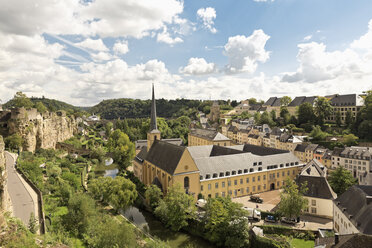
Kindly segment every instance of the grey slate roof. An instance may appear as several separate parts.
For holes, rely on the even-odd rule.
[[[302,185],[303,183],[307,183],[307,187],[308,189],[304,196],[317,198],[326,199],[333,199],[337,196],[336,195],[332,190],[325,177],[319,176],[321,177],[311,176],[299,175],[296,180],[297,185]]]
[[[361,101],[356,94],[349,94],[347,95],[335,95],[330,101],[331,105],[336,106],[359,106],[361,105]]]
[[[372,186],[360,185],[354,185],[341,195],[335,200],[335,206],[339,208],[346,216],[350,216],[350,220],[354,225],[361,233],[368,234],[372,234]]]
[[[183,140],[180,138],[172,138],[168,139],[161,139],[162,141],[176,145],[181,146],[183,145]],[[138,150],[144,148],[142,147],[147,147],[147,140],[139,140],[135,141],[135,149]]]
[[[309,144],[298,144],[295,149],[294,151],[303,152],[305,152],[306,148],[308,145]]]
[[[313,104],[316,98],[315,96],[309,97],[303,96],[299,96],[301,97],[295,97],[293,101],[287,106],[291,107],[295,107],[307,102]]]
[[[360,159],[367,160],[369,161],[371,157],[372,153],[372,149],[367,147],[361,147],[354,146],[350,147],[346,147],[340,154],[341,157],[351,158],[355,158]]]
[[[320,176],[325,177],[325,173],[324,169],[325,169],[324,165],[323,165],[316,159],[312,159],[302,170],[300,174],[306,176]]]
[[[164,141],[155,140],[153,144],[147,154],[146,159],[146,160],[160,168],[170,174],[173,175],[174,172],[182,156],[184,151],[186,148],[182,146],[178,146]]]
[[[229,138],[220,133],[215,130],[205,129],[195,128],[197,129],[192,129],[190,130],[190,134],[196,136],[206,139],[214,141],[225,141],[230,140]],[[229,129],[230,131],[230,128]]]
[[[147,154],[147,146],[143,146],[141,149],[141,151],[136,155],[134,159],[139,163],[142,164],[146,158]]]

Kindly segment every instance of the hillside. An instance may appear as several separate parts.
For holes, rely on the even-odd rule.
[[[151,101],[149,100],[130,99],[126,98],[119,99],[115,99],[105,100],[94,106],[90,110],[90,112],[100,115],[103,119],[145,118],[150,116]],[[213,103],[210,101],[193,100],[181,99],[171,100],[161,99],[157,99],[156,102],[157,114],[159,117],[170,118],[174,118],[182,116],[188,116],[192,119],[195,119],[198,111],[209,111],[209,106]]]
[[[54,112],[58,110],[73,111],[73,112],[80,111],[81,111],[81,109],[70,104],[57,100],[53,99],[43,98],[31,97],[30,100],[35,104],[38,102],[42,102],[44,105],[49,111]],[[10,108],[15,106],[14,99],[12,99],[3,105],[4,108]]]

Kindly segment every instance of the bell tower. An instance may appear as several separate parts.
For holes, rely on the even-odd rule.
[[[157,129],[156,110],[156,105],[154,89],[154,84],[152,84],[152,94],[151,113],[150,128],[147,134],[147,151],[149,151],[151,147],[155,140],[160,140],[161,138],[161,132]]]

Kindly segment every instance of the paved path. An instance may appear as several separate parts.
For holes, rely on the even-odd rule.
[[[32,189],[16,171],[14,166],[16,155],[7,152],[5,153],[7,174],[8,175],[7,186],[8,192],[11,200],[13,212],[13,216],[20,218],[25,225],[27,225],[29,221],[30,215],[33,211],[37,220],[37,195]]]

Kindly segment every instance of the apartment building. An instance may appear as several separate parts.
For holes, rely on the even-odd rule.
[[[231,146],[232,144],[232,140],[220,133],[215,130],[210,129],[206,129],[194,128],[196,129],[191,129],[188,136],[188,145],[191,146],[211,145],[226,146]]]
[[[333,114],[327,119],[330,121],[335,121],[335,117],[337,112],[340,112],[342,122],[345,122],[346,118],[346,114],[349,110],[350,111],[354,119],[356,118],[357,114],[361,109],[364,103],[364,102],[363,98],[359,95],[355,94],[341,95],[335,94],[337,95],[326,96],[326,98],[330,99],[330,105],[331,103],[333,110]]]

